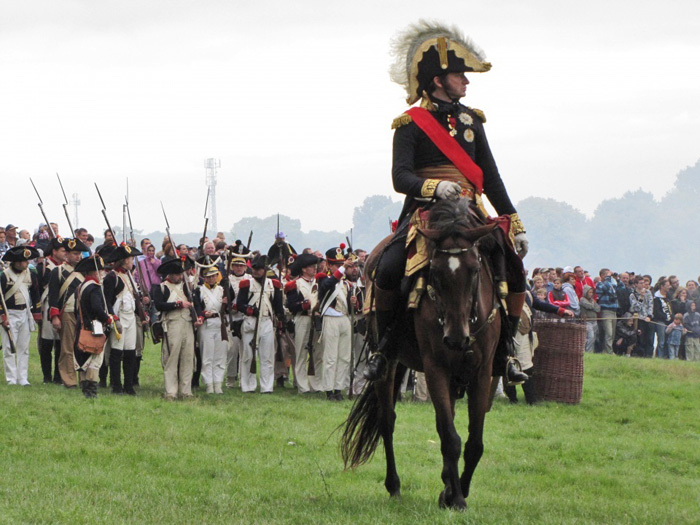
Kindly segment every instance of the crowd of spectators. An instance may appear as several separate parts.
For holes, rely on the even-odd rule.
[[[688,280],[683,287],[677,275],[661,276],[654,281],[652,276],[633,272],[617,273],[603,267],[594,278],[580,266],[572,267],[568,266],[563,268],[537,268],[533,270],[529,283],[533,294],[539,299],[573,312],[575,317],[585,322],[587,333],[585,352],[597,352],[632,357],[683,359],[690,361],[700,361],[700,289],[696,280]],[[536,310],[535,318],[546,318],[552,316]]]

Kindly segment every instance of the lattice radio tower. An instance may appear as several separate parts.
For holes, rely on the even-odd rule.
[[[73,206],[74,212],[74,221],[73,223],[75,228],[79,228],[78,209],[78,208],[81,203],[80,201],[77,193],[73,193],[69,202],[69,204]],[[73,234],[74,236],[74,231]]]
[[[209,158],[205,160],[204,165],[206,172],[206,184],[209,190],[209,199],[208,216],[215,236],[218,231],[217,219],[216,198],[217,170],[220,167],[220,159]]]

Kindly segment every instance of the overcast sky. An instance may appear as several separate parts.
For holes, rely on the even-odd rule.
[[[218,229],[227,231],[241,217],[281,213],[302,219],[302,229],[350,229],[354,207],[373,194],[395,195],[390,182],[392,119],[406,109],[403,90],[388,79],[388,42],[396,32],[421,16],[456,23],[485,51],[494,68],[486,74],[473,74],[464,103],[483,110],[488,118],[485,131],[513,202],[533,195],[564,200],[590,215],[602,200],[640,187],[660,197],[671,187],[678,171],[700,159],[700,3],[696,0],[659,2],[461,1],[433,3],[403,0],[397,2],[101,0],[0,0],[0,169],[2,188],[0,221],[34,229],[40,219],[28,176],[38,184],[49,215],[66,229],[55,172],[60,173],[68,193],[80,194],[80,225],[94,231],[104,229],[93,183],[100,184],[112,222],[119,225],[128,176],[135,227],[148,231],[164,228],[158,200],[164,201],[174,232],[200,229],[206,192],[204,158],[221,159],[217,189]]]

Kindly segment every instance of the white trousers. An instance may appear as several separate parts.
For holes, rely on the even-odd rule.
[[[294,338],[296,358],[294,373],[298,390],[302,394],[310,391],[310,387],[309,382],[312,376],[308,376],[308,345],[312,322],[312,318],[307,315],[297,315],[294,320],[295,330]],[[316,373],[321,372],[317,368]],[[312,341],[312,346],[315,342],[316,341]]]
[[[221,339],[221,318],[211,318],[206,320],[199,330],[200,343],[201,347],[201,357],[202,363],[201,378],[206,385],[223,382],[226,362],[228,342]]]
[[[16,348],[16,354],[12,354],[10,348],[10,344],[7,332],[4,328],[0,328],[2,333],[4,370],[8,385],[28,385],[29,346],[31,329],[26,310],[15,310],[9,309],[9,319],[10,329]]]
[[[274,381],[274,334],[272,321],[269,317],[260,319],[260,325],[258,330],[259,342],[256,354],[259,358],[260,392],[272,392]],[[250,366],[254,357],[250,343],[253,339],[256,317],[247,317],[244,321],[242,328],[242,337],[240,374],[241,388],[242,392],[253,392],[257,387],[257,380],[256,375],[250,373]]]
[[[346,316],[338,317],[324,316],[322,341],[323,347],[323,390],[327,392],[333,390],[342,390],[349,387],[349,376],[351,349],[351,332],[350,319]]]

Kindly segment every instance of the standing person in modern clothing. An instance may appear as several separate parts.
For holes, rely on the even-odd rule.
[[[579,302],[581,312],[581,316],[586,322],[587,335],[586,340],[585,351],[592,353],[594,350],[595,340],[597,339],[598,327],[597,321],[598,315],[601,309],[595,298],[594,291],[592,287],[586,284],[583,288],[583,294]]]
[[[630,275],[626,271],[619,274],[616,285],[616,290],[618,301],[618,317],[623,317],[624,314],[629,312],[631,304],[630,303],[630,294],[632,293],[632,289],[630,285]]]
[[[604,334],[604,341],[603,352],[609,354],[613,354],[613,342],[616,326],[617,311],[619,307],[617,296],[616,287],[612,277],[612,272],[606,268],[602,268],[599,273],[601,280],[596,285],[595,289],[599,304],[601,308],[600,316]]]
[[[3,358],[5,375],[8,385],[28,386],[29,350],[30,336],[35,327],[35,321],[41,319],[41,308],[39,282],[37,274],[29,269],[29,261],[40,257],[40,253],[35,248],[22,246],[9,249],[3,256],[1,260],[9,265],[0,276],[0,291],[3,300],[0,304],[0,318],[2,325]]]
[[[641,332],[638,338],[638,349],[637,353],[645,357],[653,357],[653,341],[655,330],[654,325],[651,323],[653,314],[653,297],[650,291],[646,287],[646,281],[643,276],[639,275],[635,277],[634,288],[630,296],[630,312],[635,320],[635,325]]]
[[[657,283],[658,288],[654,295],[653,302],[653,314],[652,319],[655,323],[656,343],[656,358],[668,358],[668,354],[666,344],[666,328],[673,320],[672,312],[668,293],[670,289],[670,281],[666,278],[662,278]]]
[[[575,285],[574,285],[577,297],[580,299],[583,295],[583,289],[586,285],[594,289],[595,285],[589,276],[586,275],[583,268],[580,266],[576,266],[572,269],[575,276]]]
[[[686,360],[691,361],[700,361],[700,312],[697,311],[697,301],[690,301],[688,304],[688,311],[683,317],[683,326],[687,329],[686,338]]]
[[[673,321],[665,328],[666,335],[668,359],[673,360],[678,358],[678,352],[680,345],[682,336],[687,332],[682,323],[684,315],[679,313],[674,315]]]

